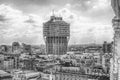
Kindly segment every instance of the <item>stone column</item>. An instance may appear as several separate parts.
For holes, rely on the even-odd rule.
[[[120,57],[118,60],[118,80],[120,80]]]
[[[113,21],[114,35],[114,44],[113,48],[114,46],[113,53],[113,76],[110,77],[113,77],[113,80],[120,80],[118,77],[120,76],[117,74],[120,74],[119,72],[120,70],[118,69],[120,69],[118,64],[118,60],[120,57],[120,19],[119,19],[115,17],[114,16],[112,23]],[[112,64],[111,63],[111,65],[112,65]],[[112,71],[111,70],[111,72],[112,72]]]
[[[110,63],[110,80],[114,80],[113,77],[113,58],[111,58]]]

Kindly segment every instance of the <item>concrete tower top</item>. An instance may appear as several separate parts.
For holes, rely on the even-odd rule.
[[[51,16],[51,20],[57,21],[61,21],[62,19],[62,17]]]
[[[51,16],[49,21],[48,21],[43,24],[43,36],[47,36],[45,37],[50,36],[54,36],[52,37],[58,36],[62,36],[60,37],[65,36],[70,36],[70,24],[66,22],[62,19],[62,17]]]
[[[50,19],[51,20],[49,20],[43,24],[47,24],[45,25],[49,24],[47,25],[52,24],[59,24],[70,25],[70,24],[64,21],[62,17],[51,16]]]

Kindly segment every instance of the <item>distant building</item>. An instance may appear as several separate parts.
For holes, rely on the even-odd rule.
[[[7,70],[10,69],[14,69],[15,67],[15,69],[19,68],[19,59],[20,53],[11,53],[13,52],[9,53],[4,53],[6,52],[0,54],[2,57],[3,55],[3,60],[0,61],[2,61],[1,64],[3,64],[3,69]]]
[[[75,74],[77,73],[72,74],[68,72],[69,73],[56,73],[55,76],[55,80],[88,80],[87,75],[83,75]]]
[[[99,80],[99,76],[100,77],[106,76],[105,75],[103,68],[101,66],[87,67],[81,67],[83,68],[79,67],[68,67],[58,66],[60,67],[56,68],[56,72],[53,72],[53,75],[55,75],[55,80]]]
[[[22,44],[23,53],[27,53],[31,54],[32,48],[31,50],[31,45],[30,45],[23,43]]]
[[[17,70],[12,72],[13,78],[13,80],[40,80],[40,72],[29,71],[25,71]]]
[[[4,68],[3,69],[5,70],[14,69],[14,59],[7,59],[3,61],[3,64]]]
[[[85,48],[85,53],[97,53],[102,51],[102,47],[94,47],[90,46],[90,47]]]
[[[68,43],[70,35],[70,24],[69,24],[64,21],[63,21],[62,17],[59,17],[51,16],[50,20],[47,22],[43,24],[43,36],[45,40],[46,46],[46,52],[47,54],[60,55],[66,54],[67,50]]]
[[[86,44],[82,45],[69,45],[68,51],[74,51],[76,54],[76,52],[79,53],[77,52],[82,53],[101,53],[102,51],[102,44]]]
[[[102,48],[103,49],[103,53],[113,53],[113,42],[109,43],[106,42],[108,41],[104,41]]]
[[[0,70],[0,80],[13,80],[12,77],[12,75],[2,70]]]
[[[24,69],[25,70],[35,70],[35,66],[34,68],[35,64],[34,65],[35,61],[33,58],[25,58],[21,60],[20,61],[20,68]]]
[[[1,45],[0,48],[0,52],[7,52],[8,50],[8,46],[6,45]]]
[[[20,49],[20,44],[17,42],[13,42],[12,45],[12,52],[13,52]]]

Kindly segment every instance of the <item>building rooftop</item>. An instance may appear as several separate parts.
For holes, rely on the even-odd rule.
[[[0,77],[11,76],[11,74],[6,72],[2,70],[0,70]]]
[[[60,25],[65,24],[69,24],[67,22],[63,21],[62,17],[51,16],[50,20],[47,22],[45,23],[51,23],[62,24]]]

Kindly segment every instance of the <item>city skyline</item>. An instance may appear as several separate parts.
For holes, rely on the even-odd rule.
[[[112,41],[113,35],[112,23],[111,21],[114,15],[112,9],[111,10],[110,0],[66,0],[67,1],[59,0],[60,1],[52,0],[33,0],[35,1],[29,0],[3,0],[1,1],[0,2],[0,35],[1,41],[0,39],[0,44],[4,43],[6,44],[10,44],[15,41],[32,44],[42,44],[44,43],[42,31],[43,23],[44,22],[48,20],[52,14],[52,10],[54,10],[55,15],[60,16],[61,16],[65,19],[64,20],[71,24],[70,29],[71,27],[71,35],[69,44],[74,44],[74,43],[78,44],[93,43],[95,42],[99,44],[99,43],[103,43],[104,41],[108,41],[108,42]]]

